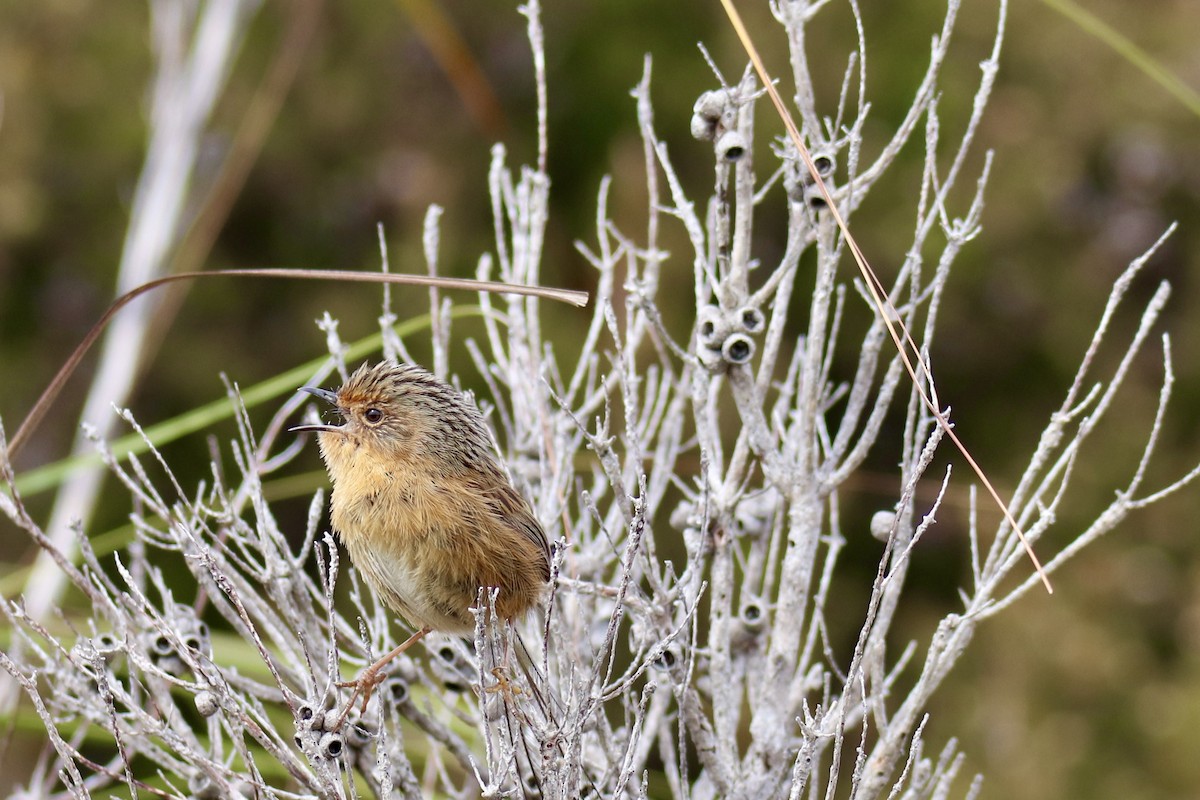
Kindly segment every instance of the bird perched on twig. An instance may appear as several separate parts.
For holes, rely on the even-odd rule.
[[[320,450],[332,484],[331,521],[356,567],[379,598],[418,629],[409,639],[364,670],[355,681],[338,685],[355,689],[339,720],[339,725],[361,695],[364,710],[374,688],[384,679],[383,668],[407,648],[432,631],[463,635],[475,630],[474,606],[481,588],[499,589],[494,608],[500,617],[510,622],[523,616],[540,601],[550,577],[550,554],[546,537],[528,502],[515,490],[495,454],[490,435],[477,408],[459,392],[419,366],[386,362],[361,366],[337,392],[309,386],[300,389],[332,403],[344,420],[342,425],[308,424],[290,430],[317,432]]]

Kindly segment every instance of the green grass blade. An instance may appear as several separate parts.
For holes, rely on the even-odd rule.
[[[221,398],[172,419],[144,428],[145,435],[156,446],[161,446],[234,416],[234,406],[228,398]],[[87,453],[66,458],[45,466],[29,470],[16,477],[16,489],[21,496],[29,497],[56,487],[74,470],[102,463],[98,453]],[[323,356],[240,391],[245,407],[251,408],[295,391],[329,356]],[[133,453],[141,454],[147,450],[147,445],[140,434],[132,433],[114,441],[110,447],[118,459]],[[378,349],[382,342],[382,334],[375,333],[348,346],[346,359],[360,359]],[[411,335],[430,326],[430,315],[421,315],[396,325],[395,330],[402,337]],[[457,306],[451,310],[455,319],[483,315],[483,309],[478,306]]]
[[[1107,45],[1140,71],[1169,93],[1194,115],[1200,118],[1200,94],[1185,83],[1150,54],[1102,20],[1070,0],[1041,0],[1044,4],[1063,15],[1088,33]]]

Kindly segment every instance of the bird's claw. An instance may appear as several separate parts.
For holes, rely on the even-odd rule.
[[[496,680],[495,684],[485,687],[484,691],[488,693],[501,693],[508,697],[513,697],[522,693],[521,687],[516,685],[505,676],[503,668],[499,666],[492,668],[491,673]]]
[[[340,729],[354,706],[357,699],[361,696],[362,700],[361,707],[361,713],[365,714],[368,703],[375,690],[386,678],[387,674],[373,668],[367,668],[355,679],[351,681],[338,682],[334,685],[340,688],[352,688],[353,691],[349,700],[340,715],[334,730]]]

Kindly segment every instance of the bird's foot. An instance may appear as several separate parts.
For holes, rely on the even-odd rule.
[[[503,666],[497,666],[492,669],[491,673],[496,680],[495,684],[485,687],[484,691],[488,693],[502,693],[505,697],[510,699],[519,694],[523,693],[523,689],[512,682],[505,674],[505,670]]]
[[[386,679],[387,673],[380,668],[382,665],[377,663],[367,668],[353,681],[339,682],[335,684],[338,688],[353,688],[353,693],[339,716],[334,730],[340,729],[354,706],[357,699],[361,697],[361,712],[365,713],[369,701],[376,688]]]

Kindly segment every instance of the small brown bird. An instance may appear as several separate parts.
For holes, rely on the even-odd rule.
[[[337,392],[306,386],[301,389],[333,404],[345,421],[342,425],[300,425],[291,431],[317,431],[320,450],[332,483],[331,520],[353,563],[379,598],[418,629],[409,639],[363,671],[355,681],[339,685],[355,688],[342,719],[361,694],[364,708],[387,663],[431,631],[468,635],[475,627],[472,611],[481,588],[498,588],[495,610],[506,622],[520,618],[539,602],[550,579],[550,555],[546,537],[528,502],[513,488],[494,451],[492,440],[476,407],[459,392],[419,366],[386,362],[361,366]]]

